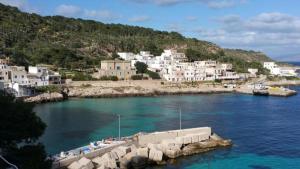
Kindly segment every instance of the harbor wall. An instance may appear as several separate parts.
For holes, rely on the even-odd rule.
[[[128,143],[121,143],[123,144],[118,144],[108,147],[96,150],[91,152],[87,154],[83,154],[81,155],[75,156],[72,158],[65,159],[58,162],[54,162],[52,168],[55,169],[63,167],[68,166],[74,162],[74,161],[78,161],[79,160],[83,157],[85,157],[89,159],[90,159],[100,156],[104,155],[104,154],[109,152],[113,149],[120,146],[127,144]]]
[[[211,128],[209,127],[203,127],[199,128],[194,128],[188,129],[176,130],[160,132],[156,132],[138,136],[138,141],[139,145],[144,146],[145,146],[150,143],[157,144],[166,139],[176,139],[176,137],[181,137],[197,133],[202,133],[208,136],[210,136],[212,132]]]

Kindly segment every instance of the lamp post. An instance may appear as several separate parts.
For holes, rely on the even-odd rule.
[[[121,135],[120,122],[120,114],[118,114],[118,120],[119,124],[118,122],[119,132],[119,142],[121,139]]]
[[[181,107],[179,112],[180,120],[180,131],[182,128],[182,120],[181,113],[182,115],[181,111]]]

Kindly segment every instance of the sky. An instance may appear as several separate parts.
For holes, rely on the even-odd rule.
[[[17,7],[21,10],[32,13],[37,13],[44,16],[53,15],[59,15],[77,18],[90,19],[106,23],[118,23],[152,28],[157,30],[170,31],[175,31],[180,33],[187,37],[191,37],[212,42],[224,48],[236,48],[250,50],[261,51],[276,59],[288,61],[289,60],[300,61],[300,0],[47,0],[0,0],[0,3]]]

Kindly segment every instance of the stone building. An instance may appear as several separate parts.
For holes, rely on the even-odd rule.
[[[131,66],[131,62],[130,61],[116,60],[103,60],[105,61],[101,61],[101,67],[99,70],[99,77],[108,76],[117,76],[119,80],[120,79],[123,80],[127,80],[131,78],[132,75],[136,75],[136,69]]]

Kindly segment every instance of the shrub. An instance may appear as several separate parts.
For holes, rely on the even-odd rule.
[[[78,72],[76,72],[72,78],[73,81],[88,81],[95,80],[92,76],[86,73]]]
[[[59,86],[55,85],[49,85],[47,86],[41,86],[36,88],[36,92],[41,93],[51,92],[50,93],[56,92],[60,92],[61,90]]]
[[[81,87],[83,88],[87,88],[93,86],[90,84],[82,84]]]
[[[149,70],[148,69],[146,73],[153,79],[161,79],[160,75],[156,72],[153,72]]]
[[[100,80],[105,81],[110,81],[108,80],[113,81],[118,81],[118,77],[116,76],[102,76],[100,79]]]
[[[215,83],[221,83],[222,81],[223,80],[217,79],[215,79]]]
[[[142,80],[143,78],[143,76],[141,75],[132,75],[131,78],[133,80]]]

